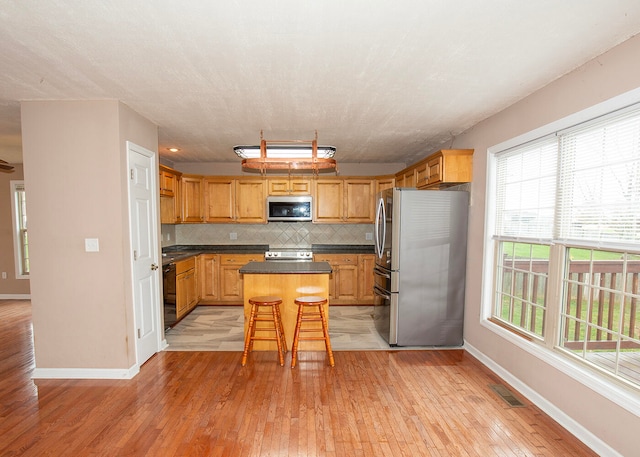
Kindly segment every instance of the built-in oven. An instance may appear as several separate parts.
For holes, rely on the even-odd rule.
[[[169,329],[176,324],[177,320],[176,305],[176,266],[174,262],[163,266],[163,299],[164,321],[164,325],[165,331]]]

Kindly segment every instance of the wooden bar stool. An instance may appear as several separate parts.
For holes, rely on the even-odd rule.
[[[241,364],[244,367],[248,357],[248,353],[253,350],[253,344],[255,340],[266,341],[276,341],[278,352],[280,366],[284,366],[284,354],[287,350],[286,342],[280,309],[282,298],[275,296],[259,296],[253,297],[248,300],[251,305],[249,322]],[[273,332],[273,336],[256,336],[256,331],[261,332]],[[269,322],[273,326],[256,326],[260,322]],[[269,311],[260,310],[262,308],[269,308]]]
[[[305,296],[296,298],[294,302],[298,307],[297,317],[292,348],[292,355],[291,368],[295,367],[296,363],[298,348],[298,344],[300,340],[324,340],[330,366],[334,366],[334,358],[331,346],[328,330],[328,323],[323,306],[327,304],[327,299],[317,296]],[[306,328],[302,328],[303,323],[313,323],[316,322],[321,322],[321,329],[314,325]],[[301,336],[301,334],[307,334],[315,332],[316,336]],[[305,308],[315,308],[315,310],[305,311]],[[322,336],[316,335],[321,332]]]

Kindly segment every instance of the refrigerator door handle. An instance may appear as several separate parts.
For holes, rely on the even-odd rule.
[[[375,227],[376,239],[376,243],[375,247],[378,258],[382,258],[386,235],[386,210],[383,197],[379,197],[376,212]]]
[[[373,290],[375,295],[381,296],[387,300],[391,300],[391,296],[382,289],[376,286],[374,286]]]

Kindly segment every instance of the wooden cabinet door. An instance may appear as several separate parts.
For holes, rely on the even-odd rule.
[[[187,313],[192,310],[197,306],[197,301],[198,294],[197,289],[198,283],[195,268],[186,273],[184,281],[186,290]]]
[[[359,282],[358,301],[361,303],[373,303],[374,295],[373,291],[374,281],[374,276],[373,271],[375,264],[375,254],[361,254],[358,256],[359,276]]]
[[[177,186],[177,176],[169,171],[161,170],[160,173],[160,195],[162,196],[175,197],[175,189]]]
[[[310,179],[300,178],[269,178],[267,181],[268,191],[268,195],[280,196],[289,195],[311,195],[311,183]]]
[[[344,181],[345,207],[345,218],[347,222],[366,223],[372,223],[374,220],[374,201],[375,181],[368,179],[350,179]]]
[[[220,254],[219,277],[219,286],[220,290],[219,301],[235,303],[239,304],[243,302],[243,282],[242,275],[238,272],[241,267],[251,261],[262,261],[263,257],[258,254]]]
[[[442,181],[442,171],[443,157],[441,153],[435,156],[427,161],[428,176],[427,183],[429,185],[437,183]]]
[[[197,295],[196,260],[195,256],[190,258],[176,262],[176,310],[177,320],[185,315],[197,305]]]
[[[392,176],[384,178],[378,178],[376,181],[376,194],[383,190],[390,188],[393,188],[395,185],[395,178]],[[375,203],[374,201],[374,205],[375,207]]]
[[[236,181],[236,222],[243,223],[266,223],[266,185],[264,180],[260,179],[251,180],[247,179],[241,179]]]
[[[429,178],[429,169],[427,161],[423,161],[417,165],[415,170],[416,182],[416,187],[419,188],[423,187],[428,184]]]
[[[205,222],[215,222],[222,223],[235,221],[235,213],[234,209],[236,196],[235,191],[235,180],[231,178],[205,178],[203,183],[204,189],[204,199],[205,203],[204,214],[204,218]]]
[[[183,317],[187,313],[188,303],[188,294],[187,289],[186,278],[187,272],[177,275],[176,276],[176,318],[179,319]]]
[[[199,271],[200,283],[200,294],[202,302],[213,302],[219,299],[219,270],[220,254],[200,254],[200,267]]]
[[[335,296],[338,301],[356,302],[358,295],[358,268],[357,261],[354,259],[353,263],[343,263],[338,265],[338,274],[335,280]]]
[[[175,207],[175,197],[163,196],[162,194],[160,197],[160,218],[162,224],[174,224],[176,223],[174,211]]]
[[[357,302],[358,288],[358,256],[355,254],[319,254],[313,257],[315,261],[324,261],[329,263],[332,268],[332,272],[329,277],[329,292],[330,304],[354,304]]]
[[[314,222],[324,222],[331,223],[343,221],[343,205],[344,201],[343,186],[343,180],[332,180],[318,179],[315,183]]]
[[[415,188],[416,186],[416,180],[415,169],[411,169],[413,170],[409,170],[404,173],[404,187],[411,188]]]
[[[181,181],[182,203],[182,222],[189,223],[203,222],[203,194],[202,189],[203,185],[203,181],[201,177],[187,176],[183,175]]]

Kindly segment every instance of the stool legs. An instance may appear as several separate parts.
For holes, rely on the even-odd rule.
[[[294,368],[297,360],[298,344],[300,340],[324,340],[326,350],[330,366],[334,367],[335,363],[328,331],[328,321],[324,310],[327,300],[321,297],[299,297],[294,301],[298,306],[298,310],[292,348],[292,356],[291,367]],[[321,329],[315,328],[302,328],[305,322],[321,322]],[[301,336],[301,333],[318,333],[322,332],[323,336]],[[305,314],[305,307],[316,307],[317,311],[312,312]]]
[[[284,366],[284,355],[287,351],[287,347],[286,342],[280,309],[280,305],[282,301],[279,297],[265,296],[261,297],[254,297],[248,300],[251,306],[247,335],[245,337],[245,342],[241,365],[245,367],[248,355],[253,349],[253,344],[255,340],[276,341],[277,346],[280,366]],[[256,331],[271,331],[275,333],[275,337],[260,336],[256,336]],[[257,322],[269,322],[273,324],[273,328],[262,327],[258,329]],[[262,307],[267,307],[271,308],[269,312],[264,312],[259,309]]]

